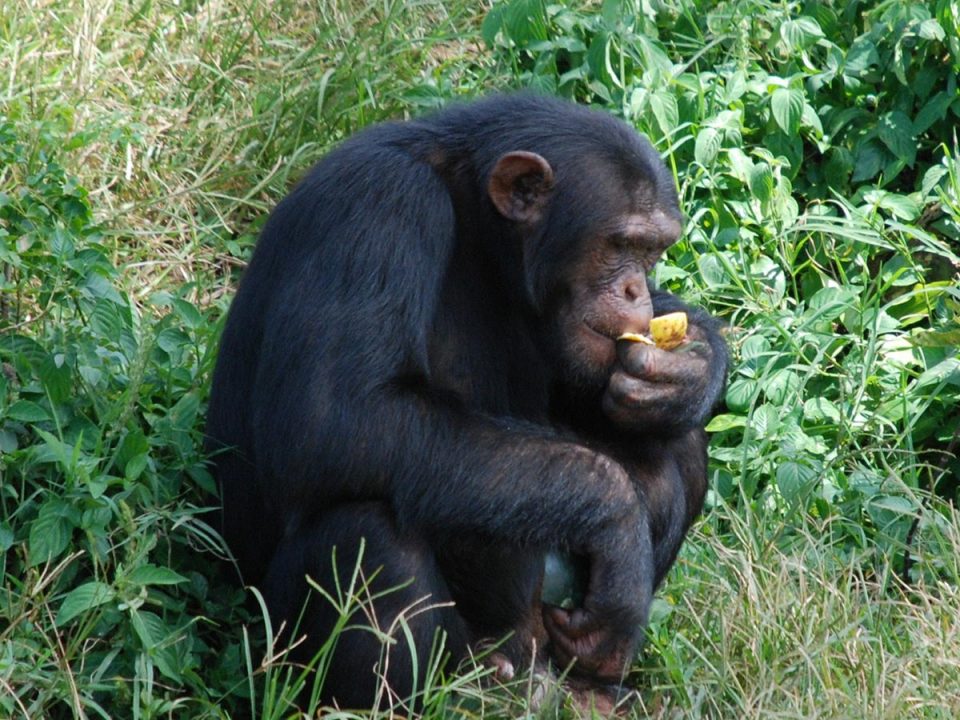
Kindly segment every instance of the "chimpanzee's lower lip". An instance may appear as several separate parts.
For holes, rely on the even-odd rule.
[[[615,341],[615,337],[609,333],[603,332],[595,328],[588,323],[587,322],[583,322],[584,327],[588,329],[591,333],[609,341]]]

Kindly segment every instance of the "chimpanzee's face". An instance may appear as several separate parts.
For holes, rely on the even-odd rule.
[[[647,277],[665,250],[677,240],[682,227],[670,175],[657,158],[654,167],[630,167],[626,160],[619,163],[594,159],[573,170],[566,168],[558,177],[545,159],[533,153],[521,152],[505,154],[494,170],[490,185],[490,197],[502,215],[517,222],[529,245],[524,254],[533,276],[533,291],[546,325],[548,351],[562,377],[576,384],[590,384],[607,377],[616,357],[615,340],[624,333],[647,333],[653,310]]]
[[[624,333],[646,334],[654,311],[647,279],[653,267],[667,248],[676,241],[680,232],[679,217],[675,210],[655,208],[647,211],[629,211],[612,218],[579,242],[579,251],[558,286],[554,300],[548,308],[560,355],[561,373],[585,379],[607,375],[616,358],[615,340]]]

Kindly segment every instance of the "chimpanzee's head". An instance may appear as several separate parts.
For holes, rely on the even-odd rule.
[[[585,129],[590,132],[565,145],[549,144],[542,154],[526,148],[502,153],[491,171],[487,188],[491,201],[501,215],[513,223],[523,244],[524,271],[530,303],[543,320],[546,337],[562,378],[591,387],[607,374],[616,357],[615,339],[625,332],[646,333],[653,311],[647,276],[663,253],[680,236],[681,220],[673,178],[647,140],[621,122],[605,116],[602,121],[589,124]]]

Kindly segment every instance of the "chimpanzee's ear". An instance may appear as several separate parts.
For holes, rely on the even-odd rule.
[[[523,151],[513,151],[505,154],[499,158],[490,176],[488,192],[493,203],[503,216],[514,221],[524,223],[534,223],[539,220],[553,189],[554,179],[553,170],[547,161],[539,154]]]

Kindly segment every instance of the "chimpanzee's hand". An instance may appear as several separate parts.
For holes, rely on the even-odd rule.
[[[637,645],[637,628],[629,632],[610,624],[597,614],[581,608],[569,610],[554,606],[544,606],[543,620],[550,642],[550,654],[560,668],[571,666],[576,674],[588,676],[601,682],[617,682],[622,678],[634,656]]]
[[[549,638],[549,652],[554,661],[562,668],[571,666],[574,673],[602,682],[616,682],[620,680],[635,654],[646,621],[653,589],[653,565],[649,529],[644,511],[629,518],[593,549],[589,584],[582,608],[568,610],[545,604],[543,608],[543,624]]]
[[[712,408],[722,387],[725,370],[725,357],[716,358],[707,331],[696,325],[689,325],[686,341],[674,350],[666,351],[655,346],[637,342],[621,341],[617,343],[618,361],[612,373],[603,397],[603,412],[617,425],[625,429],[674,431],[679,428],[691,427],[702,423]]]

